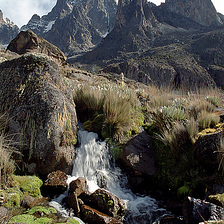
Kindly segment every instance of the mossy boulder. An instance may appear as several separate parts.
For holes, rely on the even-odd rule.
[[[43,184],[42,180],[35,176],[19,176],[13,175],[14,185],[18,187],[23,193],[25,195],[29,195],[33,197],[38,198],[41,194],[41,193],[40,189]]]

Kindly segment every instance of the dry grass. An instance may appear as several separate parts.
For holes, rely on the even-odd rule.
[[[8,177],[9,176],[13,174],[15,170],[15,163],[13,159],[12,160],[12,155],[15,150],[14,149],[12,146],[11,141],[7,139],[4,135],[4,131],[6,128],[8,119],[7,118],[5,115],[0,115],[0,178],[1,176],[0,183],[0,187],[6,184]]]
[[[201,111],[198,115],[197,121],[199,125],[199,129],[202,130],[208,128],[212,128],[218,124],[220,120],[220,117],[219,116],[212,113],[206,112],[208,111],[202,110],[204,111]]]

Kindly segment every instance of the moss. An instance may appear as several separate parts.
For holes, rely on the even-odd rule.
[[[21,215],[15,216],[10,219],[8,223],[10,224],[13,223],[22,223],[31,224],[35,223],[35,217],[31,215],[23,214]]]
[[[14,174],[13,178],[16,184],[19,188],[24,194],[27,194],[33,197],[38,198],[41,194],[40,187],[42,186],[43,182],[38,177],[34,176],[15,176]]]
[[[21,215],[15,216],[10,219],[8,223],[10,224],[14,223],[18,223],[35,224],[44,224],[53,223],[52,220],[52,219],[46,217],[36,218],[35,216],[27,214],[23,214]]]
[[[58,213],[57,212],[54,208],[50,207],[36,206],[32,208],[28,211],[27,210],[27,214],[33,215],[35,212],[42,212],[46,214],[47,215],[54,214]]]
[[[69,224],[80,224],[77,220],[73,219],[70,219],[68,223]]]
[[[185,185],[179,188],[177,192],[177,195],[179,199],[183,199],[187,196],[191,195],[192,192],[188,184],[185,184]]]
[[[113,207],[114,206],[114,202],[111,198],[111,200],[108,200],[106,204],[107,207]]]

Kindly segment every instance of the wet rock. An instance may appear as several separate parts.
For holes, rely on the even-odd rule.
[[[78,202],[77,194],[74,192],[69,192],[67,203],[74,211],[75,216],[80,217],[79,213],[80,214],[79,200]]]
[[[222,220],[224,213],[224,209],[221,207],[211,203],[207,202],[203,201],[205,200],[196,199],[191,197],[186,197],[183,204],[183,214],[184,220],[186,224],[198,224],[198,223],[210,220],[215,220],[217,221]]]
[[[103,189],[97,189],[91,196],[91,201],[94,205],[94,208],[110,216],[117,218],[122,218],[123,214],[124,216],[125,208],[125,202],[121,199],[109,192]]]
[[[66,190],[68,186],[67,182],[68,176],[63,172],[59,170],[58,171],[54,171],[49,174],[48,175],[43,185],[42,190],[43,195],[46,195],[52,197],[56,195],[60,195],[61,194]]]
[[[76,194],[77,196],[77,197],[81,194],[86,191],[87,187],[87,182],[85,178],[81,177],[78,178],[70,183],[69,186],[69,192],[72,192]]]
[[[90,224],[121,224],[123,223],[111,217],[96,210],[86,205],[82,205],[81,208],[83,219],[84,221],[89,223]]]
[[[155,224],[185,224],[185,223],[183,219],[184,218],[177,217],[174,215],[164,214],[166,215],[164,215],[160,217],[154,222],[152,223]]]
[[[25,31],[22,31],[18,34],[16,38],[12,40],[7,48],[9,50],[15,52],[19,54],[24,54],[29,52],[42,53],[47,55],[57,63],[60,64],[64,64],[66,60],[66,58],[63,52],[58,48],[44,39],[40,37],[37,36],[33,31],[29,30]]]
[[[224,194],[218,194],[214,195],[210,195],[209,194],[208,201],[214,204],[219,206],[224,207]]]
[[[103,172],[99,171],[96,172],[97,185],[101,188],[107,189],[107,181],[105,176]]]

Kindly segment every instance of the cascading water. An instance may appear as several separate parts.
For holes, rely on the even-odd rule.
[[[80,146],[77,150],[77,154],[74,161],[74,165],[72,173],[72,176],[68,178],[68,183],[75,179],[79,177],[84,177],[87,179],[88,189],[91,193],[100,187],[96,184],[103,181],[103,187],[110,192],[122,199],[126,202],[127,210],[127,214],[124,223],[133,224],[147,224],[152,223],[158,217],[166,213],[166,210],[159,208],[156,200],[148,196],[137,196],[125,187],[127,178],[123,174],[122,176],[121,170],[113,165],[112,161],[106,142],[99,141],[96,133],[79,130],[78,133],[78,139]],[[64,216],[69,216],[65,209],[63,210],[60,204],[67,193],[67,192],[60,196],[51,202],[52,206],[61,211]]]

